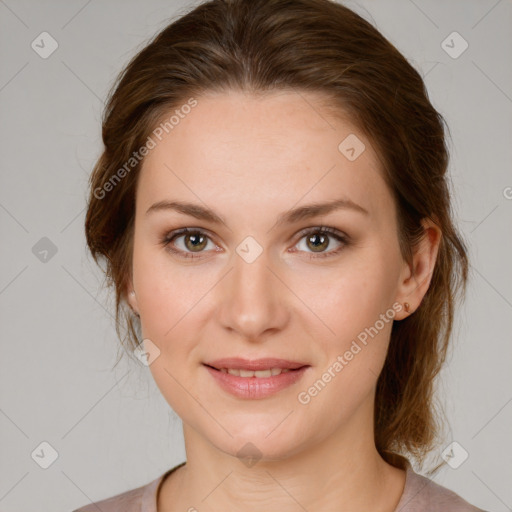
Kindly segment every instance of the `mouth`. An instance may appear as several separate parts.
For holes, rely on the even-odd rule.
[[[284,373],[297,370],[277,368],[273,368],[262,370],[248,370],[236,368],[216,368],[210,366],[211,369],[217,370],[223,373],[227,373],[231,375],[247,378],[253,377],[260,378],[268,378],[272,376],[276,376]]]
[[[250,360],[241,358],[224,358],[202,364],[204,364],[217,370],[244,377],[268,377],[272,375],[277,375],[280,373],[299,369],[305,366],[310,366],[305,363],[277,358],[262,358],[254,360]],[[271,374],[263,374],[257,375],[262,372],[271,372]]]
[[[230,358],[202,363],[222,389],[237,397],[254,399],[267,397],[293,384],[299,380],[310,365],[304,363],[274,358],[269,358],[254,360],[249,360],[238,358]]]

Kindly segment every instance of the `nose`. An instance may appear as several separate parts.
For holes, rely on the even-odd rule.
[[[284,328],[289,321],[290,301],[289,303],[291,293],[278,276],[278,270],[271,268],[265,251],[254,261],[249,263],[235,253],[233,260],[234,267],[221,284],[219,302],[219,317],[223,328],[234,332],[242,339],[253,342],[261,342],[271,334],[275,334]]]

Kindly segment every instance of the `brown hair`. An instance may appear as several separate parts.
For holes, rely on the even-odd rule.
[[[103,257],[106,262],[105,275],[116,291],[116,330],[122,344],[133,350],[140,335],[140,324],[126,304],[125,293],[131,275],[136,184],[141,162],[131,162],[132,169],[126,171],[126,163],[145,142],[162,117],[191,98],[205,92],[242,90],[257,93],[285,90],[318,92],[331,101],[332,110],[347,113],[356,126],[371,140],[381,161],[385,180],[395,199],[401,252],[406,261],[411,261],[412,251],[424,233],[420,222],[424,217],[433,220],[443,233],[430,286],[417,310],[405,320],[394,322],[386,362],[377,383],[375,406],[375,444],[382,457],[394,466],[405,467],[400,453],[409,453],[422,465],[427,453],[433,449],[441,426],[439,412],[434,401],[434,380],[446,358],[458,292],[465,292],[468,270],[468,259],[465,245],[453,224],[447,175],[448,155],[444,135],[444,120],[431,104],[422,78],[393,45],[369,23],[348,8],[328,0],[213,0],[201,4],[175,20],[159,33],[129,62],[112,87],[103,117],[102,133],[104,150],[91,175],[85,229],[88,246],[96,263]]]

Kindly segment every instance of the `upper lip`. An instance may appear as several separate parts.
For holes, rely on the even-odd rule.
[[[206,365],[219,369],[225,368],[228,369],[240,369],[256,371],[259,370],[263,370],[272,368],[291,369],[297,369],[307,365],[304,363],[298,362],[277,358],[264,358],[251,360],[242,358],[224,358],[203,363]]]

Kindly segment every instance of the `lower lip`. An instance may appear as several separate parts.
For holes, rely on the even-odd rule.
[[[308,367],[308,365],[296,370],[291,370],[275,376],[261,378],[255,377],[241,377],[222,372],[211,367],[204,365],[205,367],[223,389],[236,397],[247,399],[261,399],[272,395],[282,390],[298,381],[304,374]]]

